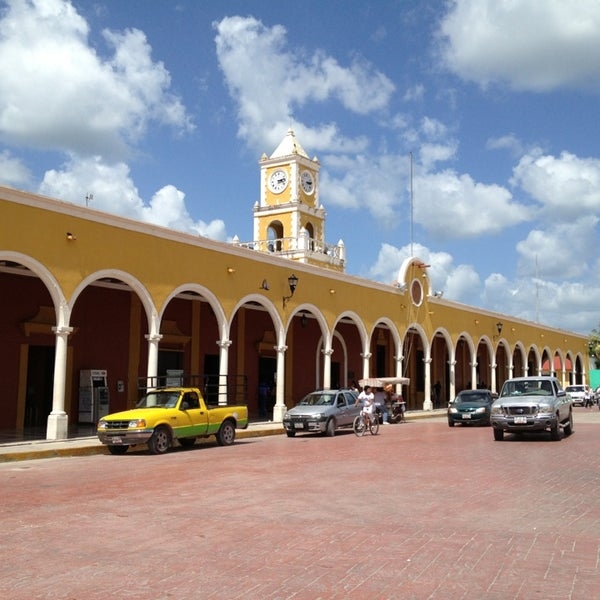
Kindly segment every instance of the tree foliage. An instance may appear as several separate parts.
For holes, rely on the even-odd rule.
[[[600,329],[593,329],[590,334],[588,341],[589,355],[599,360],[600,360]]]

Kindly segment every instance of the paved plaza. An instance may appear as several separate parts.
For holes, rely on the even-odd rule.
[[[0,598],[53,600],[283,599],[589,600],[600,596],[600,411],[576,408],[574,435],[559,442],[549,442],[549,435],[507,436],[504,442],[494,442],[490,428],[448,427],[444,417],[381,427],[379,435],[358,438],[348,431],[331,438],[309,435],[289,439],[284,435],[240,439],[233,447],[218,447],[213,442],[155,457],[141,450],[120,457],[103,454],[0,463],[2,487],[2,557],[0,564]]]

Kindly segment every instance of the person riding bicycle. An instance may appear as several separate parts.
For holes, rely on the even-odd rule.
[[[374,395],[371,391],[371,386],[366,385],[363,390],[358,396],[354,406],[362,405],[361,413],[370,421],[372,420],[372,416],[374,409]]]

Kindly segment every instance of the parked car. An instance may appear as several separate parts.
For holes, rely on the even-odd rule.
[[[361,405],[355,406],[358,395],[356,391],[348,389],[338,389],[336,390],[322,390],[309,393],[294,407],[286,412],[283,418],[283,425],[288,437],[294,437],[296,433],[309,432],[319,432],[333,437],[337,428],[352,427],[355,417],[360,413]]]
[[[584,406],[589,403],[591,393],[587,385],[570,385],[565,388],[566,393],[571,397],[571,400],[574,406]]]
[[[499,396],[492,405],[491,414],[491,424],[493,428],[494,440],[501,441],[505,432],[520,434],[528,432],[538,432],[549,431],[551,440],[556,441],[560,440],[560,429],[563,429],[565,436],[571,435],[573,431],[573,414],[571,398],[562,388],[557,378],[548,376],[520,377],[505,381]]]
[[[478,389],[474,390],[463,390],[449,403],[447,411],[448,424],[451,428],[457,423],[469,425],[474,424],[489,426],[490,424],[491,405],[498,395],[486,389]]]

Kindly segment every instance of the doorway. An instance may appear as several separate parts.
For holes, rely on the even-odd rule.
[[[275,402],[276,371],[277,367],[276,358],[272,357],[261,356],[259,359],[258,373],[259,377],[258,381],[259,385],[264,384],[268,384],[268,389],[265,407],[261,407],[259,402],[259,412],[266,410],[267,414],[272,414]]]
[[[29,346],[28,352],[26,396],[24,422],[24,427],[34,429],[45,428],[47,424],[47,419],[52,409],[53,384],[55,355],[55,346]]]

